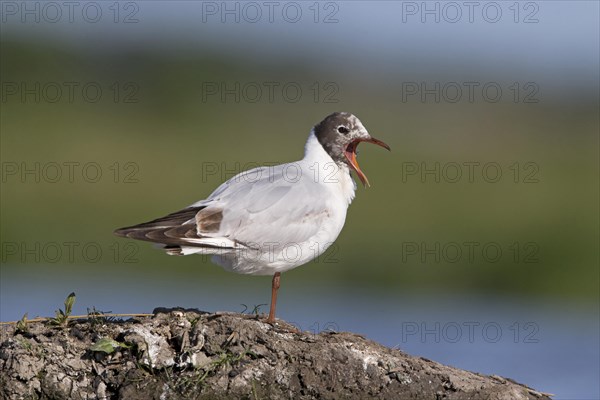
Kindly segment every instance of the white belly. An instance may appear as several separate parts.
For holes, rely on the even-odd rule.
[[[272,275],[277,272],[284,272],[305,264],[320,256],[334,243],[343,227],[346,214],[346,207],[335,212],[331,212],[329,217],[324,220],[318,233],[307,241],[299,243],[268,243],[260,245],[256,248],[244,248],[231,252],[213,255],[213,262],[232,272],[243,274],[262,275]]]

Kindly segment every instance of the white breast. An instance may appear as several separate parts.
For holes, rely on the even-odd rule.
[[[351,202],[355,196],[356,185],[350,175],[348,166],[344,164],[340,166],[331,158],[323,148],[312,131],[305,146],[305,157],[300,162],[307,171],[307,175],[312,174],[313,179],[317,182],[327,187],[334,195],[342,197],[346,204],[345,209]]]

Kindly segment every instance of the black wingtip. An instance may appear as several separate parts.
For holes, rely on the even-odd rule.
[[[129,230],[129,228],[119,228],[113,231],[114,236],[115,235],[121,237],[127,237],[127,234]]]

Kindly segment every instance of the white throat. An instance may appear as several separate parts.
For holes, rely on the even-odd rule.
[[[316,181],[324,185],[328,185],[335,192],[341,195],[349,205],[355,196],[356,184],[350,174],[350,170],[346,164],[339,164],[334,161],[325,150],[312,130],[305,145],[305,154],[302,162],[307,173]]]

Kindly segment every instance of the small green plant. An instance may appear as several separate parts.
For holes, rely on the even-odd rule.
[[[249,350],[245,350],[238,354],[233,353],[227,350],[219,354],[219,358],[214,361],[206,367],[204,368],[204,372],[199,378],[198,382],[202,384],[206,378],[216,371],[221,367],[227,365],[233,366],[243,359],[244,357],[248,356],[257,357],[254,353]]]
[[[196,399],[196,395],[201,392],[206,380],[222,367],[229,365],[233,367],[247,356],[257,358],[256,354],[249,350],[245,350],[240,353],[234,353],[228,350],[224,350],[219,353],[217,358],[204,367],[195,368],[192,375],[182,375],[177,378],[170,376],[167,370],[165,371],[168,384],[183,399],[193,398]]]
[[[257,304],[259,305],[255,305],[252,311],[252,314],[257,315],[259,315],[260,311],[260,309],[262,306],[266,306],[268,304]]]
[[[90,351],[103,352],[107,354],[111,354],[116,350],[120,348],[130,348],[131,346],[125,343],[117,341],[111,338],[102,338],[97,342],[89,348]]]
[[[252,379],[252,389],[253,399],[256,400],[260,400],[257,392],[256,385],[256,380],[254,379]]]
[[[56,311],[56,316],[48,320],[51,325],[61,326],[66,324],[70,315],[71,315],[74,302],[76,298],[75,293],[69,294],[64,303],[65,308],[64,311],[60,309]]]
[[[259,315],[260,311],[260,309],[262,306],[266,306],[268,304],[261,304],[255,305],[251,312],[247,312],[249,309],[249,307],[245,304],[240,304],[245,307],[244,308],[241,312],[243,314],[250,314]]]
[[[116,319],[106,314],[110,314],[110,311],[106,312],[104,311],[98,310],[94,307],[90,308],[87,308],[87,318],[93,328],[94,327],[102,324],[107,322],[111,322]]]
[[[31,354],[33,353],[33,347],[31,343],[27,340],[22,338],[18,338],[17,341],[21,346]]]
[[[17,337],[16,339],[20,346],[28,352],[31,356],[38,357],[42,357],[43,355],[43,348],[34,341],[31,341],[23,337]]]
[[[17,331],[21,333],[27,333],[29,332],[28,319],[28,315],[26,312],[21,319],[17,322],[16,327]]]
[[[191,326],[192,327],[193,327],[200,321],[201,321],[201,316],[195,317],[188,316],[187,319],[190,322]]]

